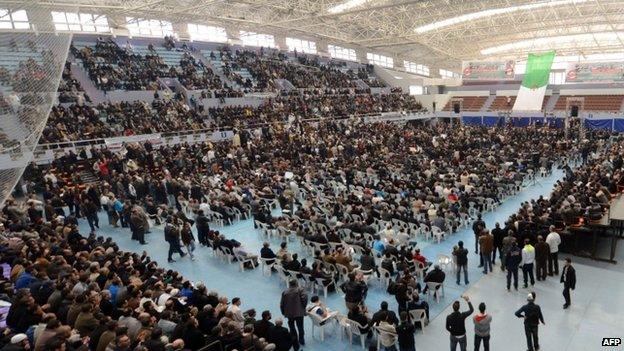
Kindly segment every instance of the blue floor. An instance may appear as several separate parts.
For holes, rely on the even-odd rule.
[[[237,264],[227,264],[216,258],[211,256],[208,249],[200,248],[196,250],[196,261],[191,261],[188,256],[170,264],[166,261],[168,245],[164,240],[162,228],[152,228],[152,233],[147,235],[148,246],[141,246],[131,240],[129,230],[107,226],[106,214],[100,214],[102,228],[97,231],[98,235],[111,236],[122,250],[140,252],[144,250],[163,267],[174,269],[182,273],[188,280],[204,282],[209,289],[225,295],[229,298],[238,297],[242,299],[242,310],[255,308],[258,314],[264,310],[270,310],[274,317],[280,316],[279,307],[280,295],[285,286],[274,273],[271,277],[263,276],[260,268],[250,271],[240,272]],[[556,169],[551,176],[539,179],[539,183],[526,188],[517,195],[509,198],[493,211],[483,216],[488,228],[493,228],[495,222],[503,222],[519,209],[520,203],[543,195],[548,196],[555,182],[562,177],[562,172]],[[484,276],[475,262],[479,258],[474,253],[474,236],[470,228],[464,228],[441,243],[422,242],[418,244],[425,256],[433,261],[438,253],[450,255],[452,248],[460,239],[470,251],[469,262],[470,287],[478,286],[480,281]],[[230,226],[216,228],[229,237],[241,241],[251,252],[259,252],[262,242],[250,219],[237,222]],[[445,282],[445,295],[438,304],[434,301],[429,302],[432,321],[455,300],[469,288],[465,285],[457,286],[451,272],[447,270],[447,278]],[[306,350],[344,350],[348,342],[340,341],[338,335],[326,335],[324,343],[319,340],[318,335],[313,339],[311,335],[311,325],[306,319]],[[392,309],[396,310],[396,300],[391,296],[374,281],[370,286],[366,304],[373,313],[382,301],[388,301]],[[346,313],[343,296],[340,292],[329,295],[326,303],[331,309]],[[297,241],[290,244],[290,251],[299,253],[300,258],[307,257]],[[88,233],[89,229],[86,221],[80,220],[81,232]],[[276,250],[280,242],[273,240],[272,247]],[[417,340],[417,350],[428,350],[420,345]],[[354,340],[354,347],[359,347]]]

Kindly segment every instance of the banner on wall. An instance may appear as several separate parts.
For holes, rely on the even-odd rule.
[[[555,51],[551,51],[539,54],[528,54],[526,70],[512,110],[515,111],[541,111],[544,98],[549,79],[550,72],[555,55]]]
[[[595,62],[591,63],[569,63],[566,72],[566,82],[624,82],[624,62]]]
[[[463,65],[462,78],[469,81],[486,81],[509,80],[513,80],[515,77],[515,61],[511,60],[506,61],[464,61]]]

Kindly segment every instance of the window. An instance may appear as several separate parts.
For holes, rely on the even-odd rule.
[[[166,36],[173,35],[173,30],[171,22],[160,20],[146,19],[130,17],[126,17],[126,26],[131,35],[142,36],[147,36],[162,37]]]
[[[423,65],[408,61],[404,61],[404,66],[406,71],[410,73],[419,74],[419,75],[428,76],[430,75],[430,71],[428,66]]]
[[[424,88],[423,86],[411,85],[409,87],[409,94],[412,95],[423,95],[424,93]]]
[[[268,47],[275,48],[275,43],[274,36],[267,34],[259,34],[254,32],[240,31],[240,38],[243,43],[243,45],[248,46],[253,46]]]
[[[313,54],[317,54],[316,44],[315,42],[294,38],[290,38],[286,37],[286,44],[288,47],[289,51],[295,51]]]
[[[56,30],[63,31],[94,32],[110,32],[109,24],[105,15],[100,15],[84,13],[56,12],[51,13],[54,25]]]
[[[0,29],[30,29],[30,25],[28,19],[28,17],[25,10],[18,10],[16,11],[4,9],[0,9]]]
[[[226,32],[225,28],[219,27],[210,26],[194,24],[188,23],[188,32],[192,40],[202,41],[217,42],[226,42],[228,38]]]
[[[549,75],[549,84],[554,85],[560,85],[565,83],[566,77],[566,73],[564,72],[551,72]]]
[[[354,49],[345,48],[338,46],[332,45],[328,45],[328,51],[331,57],[334,58],[348,60],[352,61],[356,61],[357,59],[356,53]]]
[[[393,68],[394,64],[393,62],[393,58],[377,54],[369,53],[367,53],[367,58],[369,62],[369,63],[389,68]]]
[[[439,73],[442,78],[446,78],[450,79],[455,78],[460,78],[460,76],[459,74],[448,70],[442,69],[441,70],[440,68]]]

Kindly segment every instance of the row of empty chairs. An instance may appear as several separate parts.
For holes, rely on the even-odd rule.
[[[480,111],[483,107],[488,97],[484,96],[471,96],[459,97],[459,96],[452,99],[461,99],[461,111]],[[449,100],[443,109],[443,111],[453,111],[453,106],[454,100]]]

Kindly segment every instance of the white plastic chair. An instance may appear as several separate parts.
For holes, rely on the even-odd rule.
[[[351,345],[352,343],[353,335],[359,336],[362,348],[365,349],[365,343],[367,335],[367,333],[362,333],[362,332],[360,328],[364,329],[365,327],[366,326],[361,326],[358,322],[348,319],[346,319],[346,323],[348,327],[347,331],[349,338],[349,344]]]
[[[379,280],[381,285],[384,289],[387,289],[391,279],[391,275],[389,271],[381,267],[378,267],[379,276]]]
[[[431,235],[437,240],[438,245],[443,238],[444,240],[444,232],[439,228],[435,226],[432,226],[431,229]]]
[[[254,269],[256,268],[256,264],[253,258],[243,256],[235,252],[234,257],[237,259],[239,263],[240,271],[243,272],[245,264],[247,263],[251,264],[252,268]]]
[[[330,283],[326,285],[324,281],[326,280],[322,278],[316,278],[314,282],[314,289],[318,291],[322,291],[324,295],[324,298],[327,299],[328,290],[328,286],[332,283]]]
[[[312,320],[312,335],[314,338],[314,332],[315,328],[318,328],[320,332],[320,337],[321,341],[324,341],[325,328],[329,325],[333,325],[336,317],[336,311],[325,318],[321,318],[320,316],[316,314],[311,312],[307,312],[308,317]]]
[[[440,296],[444,296],[444,287],[443,283],[431,282],[427,282],[426,284],[428,289],[427,290],[427,295],[428,301],[430,298],[432,294],[436,300],[437,303],[441,302],[440,301]]]
[[[416,309],[408,311],[410,318],[413,324],[417,323],[421,323],[421,329],[424,335],[425,326],[427,325],[427,318],[425,309]]]
[[[339,274],[340,281],[346,282],[348,279],[349,270],[348,269],[346,266],[340,264],[336,264],[337,269]]]
[[[426,225],[424,224],[420,224],[420,231],[422,235],[423,235],[425,240],[428,240],[431,236],[431,232],[430,228]]]
[[[438,266],[439,265],[442,270],[445,271],[448,267],[452,265],[452,259],[447,255],[442,254],[438,254],[436,258],[436,262]]]
[[[261,264],[262,274],[265,275],[268,271],[268,276],[272,276],[272,269],[273,267],[276,263],[276,259],[272,258],[259,258],[259,260]]]
[[[414,275],[416,275],[422,282],[424,278],[425,265],[421,262],[416,260],[414,270]]]

